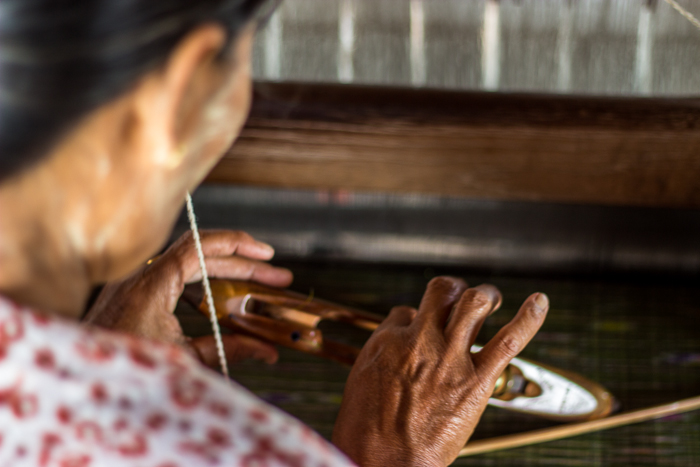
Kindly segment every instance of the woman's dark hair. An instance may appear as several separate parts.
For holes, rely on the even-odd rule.
[[[217,22],[226,28],[230,42],[256,14],[265,0],[0,0],[0,180],[41,158],[62,134],[90,111],[123,93],[147,72],[163,64],[176,44],[193,28],[205,22]]]

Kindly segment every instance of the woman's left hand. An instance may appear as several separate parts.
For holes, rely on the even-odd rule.
[[[148,339],[182,345],[194,352],[201,361],[211,367],[218,367],[218,359],[213,336],[190,339],[184,336],[181,326],[173,312],[186,284],[202,280],[192,234],[188,232],[178,239],[164,254],[135,272],[124,280],[107,284],[85,318],[88,323]],[[287,287],[292,281],[292,274],[289,270],[275,267],[263,261],[273,258],[274,250],[268,245],[257,241],[243,231],[203,230],[200,235],[208,273],[212,277],[226,279],[249,280],[275,287]],[[222,336],[228,361],[234,362],[252,358],[274,363],[277,359],[277,351],[272,345],[244,336],[227,334]]]

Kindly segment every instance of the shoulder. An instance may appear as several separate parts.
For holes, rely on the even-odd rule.
[[[128,465],[181,466],[204,465],[317,466],[351,465],[338,451],[310,429],[277,409],[266,404],[235,383],[230,384],[218,375],[206,369],[179,348],[145,341],[42,316],[0,299],[0,428],[0,453],[0,464],[25,465]]]

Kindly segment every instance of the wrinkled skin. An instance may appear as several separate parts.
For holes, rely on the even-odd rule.
[[[187,232],[160,257],[139,269],[124,280],[110,283],[105,287],[86,317],[86,322],[152,340],[182,345],[194,353],[202,362],[211,367],[218,368],[219,363],[213,336],[190,339],[184,336],[181,326],[173,312],[186,284],[201,280],[199,264],[191,233]],[[256,241],[245,232],[223,231],[201,231],[202,247],[210,276],[229,279],[250,280],[276,287],[286,287],[291,283],[292,275],[288,270],[274,267],[263,261],[270,259],[275,252],[269,245]],[[224,334],[223,338],[227,359],[231,364],[251,357],[272,364],[277,360],[277,351],[273,346],[245,336]]]
[[[362,467],[395,465],[408,466],[446,466],[454,460],[471,435],[483,412],[499,375],[535,334],[543,322],[548,308],[548,300],[544,294],[534,294],[525,301],[515,318],[476,354],[471,354],[469,350],[486,317],[500,305],[500,293],[492,286],[484,285],[469,289],[462,280],[448,277],[437,277],[430,282],[418,310],[408,307],[396,307],[370,338],[360,354],[348,379],[341,408],[334,429],[333,442]]]

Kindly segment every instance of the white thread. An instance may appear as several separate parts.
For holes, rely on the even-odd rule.
[[[216,344],[220,367],[227,380],[229,380],[229,376],[228,367],[223,345],[221,333],[215,310],[213,297],[207,271],[198,228],[193,206],[192,198],[189,192],[186,195],[186,200],[188,217],[198,257],[200,269],[202,276],[202,283],[209,311],[209,315]]]
[[[423,0],[411,0],[410,5],[410,53],[411,81],[412,85],[417,87],[426,85],[426,75],[425,36],[425,13]]]
[[[355,9],[354,0],[342,0],[339,9],[339,18],[338,35],[339,43],[337,69],[338,80],[342,83],[349,83],[353,81],[354,75],[354,66],[353,59],[355,43]]]
[[[652,91],[654,69],[652,65],[654,37],[654,23],[652,19],[653,12],[652,5],[648,3],[643,5],[639,15],[637,37],[637,46],[635,62],[634,87],[639,93],[649,95]]]
[[[664,0],[675,9],[695,26],[700,30],[700,21],[688,11],[686,10],[675,1],[673,0]]]
[[[500,84],[501,65],[500,60],[501,55],[500,4],[497,0],[488,0],[485,5],[483,23],[481,34],[482,46],[481,50],[482,70],[482,85],[485,90],[490,91],[497,91]]]
[[[264,47],[265,53],[265,59],[264,61],[266,78],[270,80],[280,80],[281,76],[282,46],[282,38],[283,28],[281,14],[281,9],[273,14],[266,27]]]

